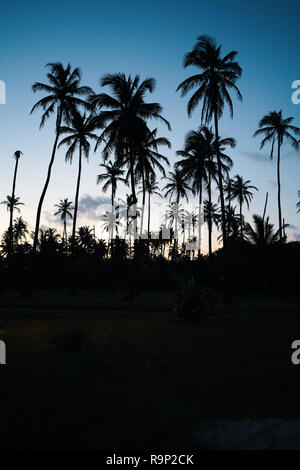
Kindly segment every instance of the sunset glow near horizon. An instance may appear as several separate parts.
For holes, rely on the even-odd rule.
[[[223,55],[232,50],[238,51],[237,59],[244,72],[237,84],[243,96],[243,103],[238,102],[233,94],[234,116],[232,121],[226,110],[220,122],[221,137],[234,137],[237,142],[236,148],[227,152],[235,162],[230,176],[240,174],[257,187],[249,211],[244,207],[245,219],[251,223],[253,213],[262,215],[266,193],[269,193],[267,214],[274,225],[278,226],[277,208],[276,159],[270,161],[270,146],[260,150],[260,139],[252,137],[262,116],[274,110],[282,110],[284,117],[294,116],[293,125],[300,127],[300,105],[292,102],[292,83],[300,78],[299,45],[299,2],[290,1],[284,10],[282,2],[264,1],[258,11],[256,5],[231,0],[225,3],[219,0],[210,4],[195,1],[179,2],[151,2],[151,6],[136,1],[116,2],[110,5],[90,0],[85,2],[45,1],[40,11],[37,1],[30,0],[26,2],[18,1],[2,6],[1,51],[0,79],[6,84],[6,104],[0,104],[1,145],[0,200],[4,200],[11,191],[14,162],[12,156],[16,150],[22,150],[23,155],[20,160],[16,194],[25,205],[21,207],[21,214],[33,230],[38,202],[45,179],[54,137],[54,117],[50,118],[43,129],[39,130],[41,112],[30,113],[33,104],[44,95],[32,92],[31,87],[35,81],[47,82],[45,64],[51,62],[69,63],[82,70],[82,84],[92,87],[96,93],[100,93],[99,78],[106,73],[122,72],[133,75],[138,74],[141,78],[154,77],[157,83],[155,91],[147,96],[146,100],[158,102],[163,106],[163,116],[171,122],[172,132],[154,122],[150,124],[150,128],[158,127],[160,136],[168,136],[172,145],[171,150],[163,150],[170,161],[170,170],[177,159],[175,151],[183,148],[185,133],[200,126],[201,103],[189,119],[186,110],[188,97],[182,98],[175,91],[180,82],[196,71],[190,67],[184,69],[182,63],[184,54],[192,49],[199,34],[209,34],[221,45]],[[285,144],[282,149],[281,169],[282,191],[282,213],[286,223],[291,224],[287,230],[288,240],[300,239],[300,217],[296,208],[300,186],[300,152]],[[44,203],[41,226],[56,226],[61,233],[62,227],[59,217],[54,217],[55,205],[64,198],[74,201],[78,158],[75,153],[72,165],[65,163],[65,148],[60,148],[57,154],[49,187]],[[104,238],[99,217],[99,202],[109,203],[109,193],[104,194],[96,183],[102,161],[101,148],[95,153],[91,152],[89,162],[84,160],[78,220],[78,225],[95,225],[97,237]],[[153,229],[159,227],[160,199],[153,196]],[[0,234],[8,227],[9,215],[4,206],[0,205]],[[123,199],[131,191],[120,184],[117,197]],[[203,230],[203,249],[207,252],[207,226]],[[191,195],[189,210],[199,203]],[[217,191],[214,187],[213,198],[217,202]],[[158,180],[161,189],[166,183]],[[214,248],[218,247],[215,234]]]

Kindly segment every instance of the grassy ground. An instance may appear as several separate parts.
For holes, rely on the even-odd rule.
[[[189,325],[175,322],[170,312],[168,294],[146,293],[133,304],[123,302],[121,296],[98,292],[83,292],[76,298],[68,297],[66,292],[38,292],[33,300],[18,299],[9,292],[0,296],[0,338],[7,343],[7,366],[0,366],[0,448],[184,448],[193,446],[193,433],[203,419],[245,417],[300,417],[300,368],[291,364],[291,342],[300,337],[300,299],[236,298],[233,304],[218,307],[216,316],[207,318],[200,325]]]

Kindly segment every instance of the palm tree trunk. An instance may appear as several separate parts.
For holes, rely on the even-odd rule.
[[[9,244],[8,257],[9,263],[13,249],[13,208],[14,210],[13,204],[15,196],[16,179],[17,175],[18,165],[19,158],[17,156],[16,158],[16,162],[15,167],[13,180],[12,195],[12,203],[10,209],[10,215],[9,234]]]
[[[198,258],[200,258],[201,252],[201,226],[202,222],[201,218],[202,212],[202,181],[200,181],[199,198],[199,204],[198,223]]]
[[[63,245],[66,240],[67,242],[67,234],[66,223],[66,219],[65,217],[63,224]]]
[[[44,187],[39,201],[36,218],[35,233],[34,232],[33,252],[35,253],[37,248],[39,231],[41,212],[43,203],[48,187],[50,180],[52,168],[54,162],[58,141],[60,132],[59,131],[61,124],[62,117],[61,110],[58,110],[56,125],[56,135],[52,151],[52,153],[49,165],[46,179]]]
[[[76,229],[77,215],[78,209],[78,205],[79,193],[81,176],[82,162],[82,150],[81,145],[80,143],[79,150],[79,162],[78,173],[76,191],[75,199],[74,214],[73,220],[72,237],[72,250],[74,250],[75,239]]]
[[[226,225],[225,208],[224,198],[223,183],[222,175],[221,162],[219,150],[219,143],[218,124],[218,120],[217,115],[215,110],[214,113],[215,133],[215,137],[217,145],[217,156],[218,172],[219,188],[220,194],[221,210],[222,230],[223,240],[223,244],[224,252],[226,251],[227,241]]]
[[[217,147],[217,154],[218,172],[219,186],[221,206],[222,233],[223,237],[224,264],[224,287],[223,294],[224,300],[228,301],[231,299],[231,295],[229,291],[229,260],[227,246],[227,238],[225,209],[224,196],[222,176],[221,162],[219,148],[218,120],[216,110],[215,108],[214,112],[215,136]]]
[[[111,202],[112,210],[111,208],[112,220],[111,237],[111,259],[113,256],[113,245],[114,227],[115,220],[114,207],[114,191],[112,187]]]
[[[143,171],[142,173],[142,192],[143,190],[142,207],[141,220],[140,229],[140,237],[142,237],[143,229],[144,216],[145,204],[145,198],[146,194],[145,185],[145,179]]]
[[[212,216],[211,211],[210,209],[208,216],[208,223],[209,241],[209,257],[213,256],[212,255]],[[208,188],[209,206],[211,210],[212,201],[211,192],[211,170],[209,167],[209,173],[208,177],[209,179],[208,184]]]
[[[277,174],[278,194],[278,210],[279,224],[279,228],[280,242],[282,242],[282,225],[281,206],[281,192],[280,173],[280,139],[278,135],[278,148],[277,167]]]
[[[240,200],[240,225],[241,239],[243,236],[243,228],[242,213],[242,200]]]
[[[151,193],[149,191],[148,196],[148,240],[150,240],[150,217],[151,205],[150,201],[151,197]]]

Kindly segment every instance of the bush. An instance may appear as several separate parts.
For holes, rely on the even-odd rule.
[[[206,315],[212,314],[217,300],[217,296],[215,292],[210,289],[205,287],[197,282],[192,277],[189,281],[179,276],[177,277],[178,287],[172,294],[173,300],[173,312],[177,319],[188,322],[197,323]]]

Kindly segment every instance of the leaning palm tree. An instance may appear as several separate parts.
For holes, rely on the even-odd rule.
[[[299,202],[298,200],[296,207],[297,205],[297,213],[300,213],[300,190],[298,190],[298,192]]]
[[[67,145],[68,149],[65,156],[66,161],[72,163],[73,156],[76,149],[79,151],[78,170],[77,182],[76,189],[74,211],[72,234],[72,246],[74,247],[76,231],[76,227],[79,195],[81,178],[82,164],[82,153],[88,161],[90,149],[90,140],[97,140],[98,136],[94,132],[95,128],[93,119],[91,115],[87,117],[79,112],[78,110],[74,110],[72,115],[69,119],[69,125],[60,127],[60,134],[67,134],[67,136],[63,138],[59,144],[59,147],[63,145]]]
[[[74,209],[70,206],[73,204],[72,201],[69,201],[68,198],[66,198],[60,200],[59,204],[55,204],[55,205],[58,209],[56,213],[53,215],[60,215],[63,223],[63,233],[62,242],[66,241],[67,239],[67,218],[68,216],[71,220],[73,218],[72,213],[69,211]]]
[[[138,74],[134,77],[128,76],[122,73],[106,74],[100,80],[100,86],[111,88],[111,95],[104,93],[91,96],[90,101],[99,110],[99,114],[95,119],[97,126],[104,129],[97,142],[96,147],[101,143],[105,142],[103,150],[104,161],[113,151],[118,162],[122,165],[126,159],[128,164],[133,202],[135,205],[137,201],[136,194],[136,176],[134,171],[138,144],[141,138],[148,129],[146,120],[151,119],[155,119],[164,122],[170,130],[170,123],[161,116],[162,108],[159,103],[145,103],[145,97],[148,92],[152,93],[155,88],[155,80],[152,78],[148,78],[141,82]]]
[[[66,68],[60,63],[50,63],[46,65],[50,70],[47,76],[49,84],[37,82],[33,84],[32,89],[35,92],[39,91],[46,92],[47,96],[39,100],[32,108],[31,113],[37,109],[42,108],[43,112],[40,124],[41,129],[49,117],[56,112],[55,140],[53,146],[46,179],[40,198],[37,210],[33,248],[35,253],[38,244],[40,220],[43,203],[49,184],[53,165],[57,148],[60,130],[63,120],[70,118],[70,112],[78,105],[87,108],[91,108],[80,96],[93,94],[91,88],[84,86],[80,86],[81,73],[78,68],[72,69],[69,63]]]
[[[280,171],[280,167],[281,147],[284,141],[285,140],[291,143],[294,148],[298,149],[299,145],[299,141],[291,134],[300,135],[300,128],[294,126],[290,124],[293,121],[294,117],[283,118],[281,109],[279,112],[273,111],[263,117],[259,122],[259,127],[254,134],[254,136],[263,135],[265,136],[261,142],[260,148],[263,148],[266,143],[271,143],[271,149],[270,158],[272,161],[275,142],[277,141],[277,200],[278,206],[279,228],[279,236],[281,242],[283,239],[281,204],[281,194]]]
[[[238,63],[234,60],[237,54],[237,51],[232,51],[223,57],[221,55],[221,46],[217,45],[214,39],[206,35],[198,36],[197,42],[193,50],[185,55],[184,60],[184,67],[195,66],[201,69],[201,73],[193,75],[182,82],[177,89],[181,91],[183,97],[192,89],[197,88],[188,102],[187,111],[190,116],[202,99],[203,103],[201,117],[201,121],[208,124],[212,119],[214,120],[217,161],[222,220],[223,244],[226,253],[226,230],[225,209],[223,189],[223,179],[219,145],[219,131],[218,126],[220,117],[222,116],[225,104],[228,105],[231,117],[233,117],[233,104],[229,92],[230,88],[236,91],[238,99],[242,99],[241,94],[235,83],[241,75],[242,71]]]
[[[259,190],[255,186],[248,184],[252,181],[248,180],[245,181],[243,177],[239,175],[235,175],[232,181],[231,195],[230,198],[232,200],[236,199],[239,203],[240,215],[240,228],[241,238],[243,235],[243,222],[242,207],[245,202],[249,210],[250,201],[251,201],[253,197],[253,193],[251,190]]]
[[[19,160],[21,156],[23,154],[20,150],[16,150],[13,156],[15,159],[15,167],[14,171],[13,182],[11,200],[13,201],[15,198],[15,191],[17,175]],[[12,203],[10,206],[10,212],[9,233],[8,254],[8,258],[9,260],[12,252],[13,238],[13,214],[14,206]]]

